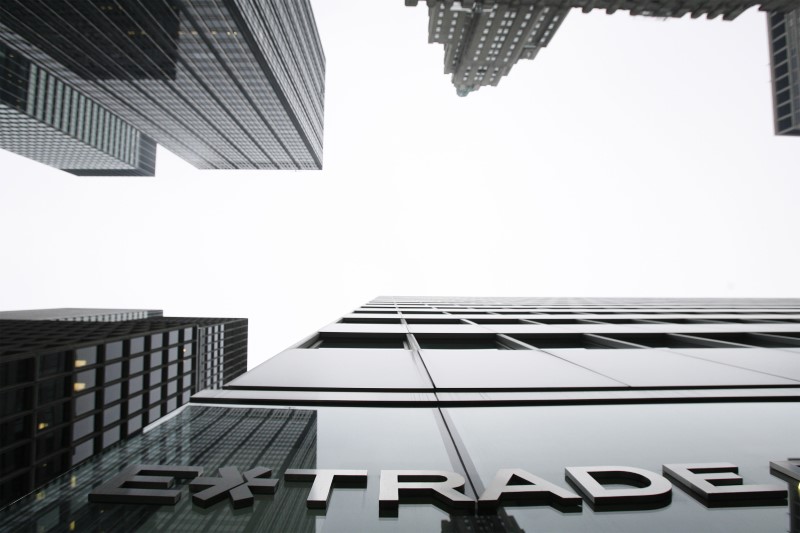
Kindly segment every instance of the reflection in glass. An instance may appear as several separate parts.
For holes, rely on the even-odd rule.
[[[431,504],[401,504],[398,517],[380,518],[378,511],[378,481],[381,468],[455,470],[441,437],[433,409],[322,408],[318,409],[229,408],[190,406],[176,416],[154,427],[148,432],[123,440],[44,487],[45,498],[27,497],[3,512],[2,517],[11,531],[34,530],[55,512],[54,525],[76,523],[75,531],[147,531],[194,532],[207,530],[309,533],[320,531],[459,531],[463,520],[451,516]],[[310,483],[281,481],[276,495],[256,495],[252,508],[233,510],[226,501],[204,510],[192,505],[186,483],[177,483],[183,495],[176,506],[118,505],[88,504],[86,494],[110,475],[131,464],[202,465],[208,475],[215,475],[220,466],[235,466],[241,470],[255,466],[272,468],[274,477],[282,478],[286,468],[342,468],[369,469],[370,478],[367,488],[334,487],[327,514],[306,509]],[[80,445],[80,457],[88,457],[88,446]],[[456,524],[457,529],[446,529],[448,523]]]
[[[800,425],[785,423],[796,416],[796,403],[703,404],[659,404],[454,408],[446,410],[470,460],[475,466],[481,484],[487,485],[498,470],[513,465],[565,488],[571,488],[564,479],[564,468],[571,466],[620,465],[646,469],[659,474],[663,464],[730,462],[737,465],[745,484],[778,484],[769,472],[769,460],[793,455],[800,440]],[[666,531],[714,531],[741,532],[786,530],[786,506],[738,507],[709,509],[675,486],[671,504],[661,509],[646,511],[595,512],[585,505],[581,513],[562,513],[548,506],[507,507],[506,511],[526,530],[581,532],[605,531],[626,532],[659,530]]]

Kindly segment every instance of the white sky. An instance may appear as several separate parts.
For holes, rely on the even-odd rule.
[[[327,60],[324,171],[199,171],[159,148],[156,178],[79,178],[0,150],[0,295],[0,309],[63,307],[161,308],[171,315],[249,317],[250,368],[377,295],[548,296],[800,296],[799,139],[774,137],[765,14],[752,9],[733,22],[701,19],[668,20],[572,11],[551,42],[534,61],[521,61],[499,85],[460,99],[442,69],[443,47],[427,44],[427,8],[406,8],[401,0],[317,0],[313,2]]]

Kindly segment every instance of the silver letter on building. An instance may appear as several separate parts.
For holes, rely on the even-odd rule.
[[[588,467],[572,467],[566,468],[566,478],[575,485],[591,504],[598,506],[628,505],[633,506],[649,506],[653,504],[665,504],[670,501],[672,486],[670,482],[662,476],[654,472],[637,468],[622,466],[590,466]],[[604,487],[600,482],[629,485],[635,487],[628,489],[612,489]]]
[[[558,506],[577,506],[581,504],[581,498],[576,494],[551,483],[524,470],[518,469],[500,469],[496,474],[495,478],[480,497],[478,501],[478,508],[482,511],[488,511],[495,510],[501,503],[530,504],[542,504]],[[516,484],[510,484],[513,480]],[[522,481],[526,483],[517,484]]]
[[[392,511],[397,509],[401,497],[405,496],[429,498],[447,507],[462,509],[472,509],[475,501],[463,494],[465,481],[462,476],[454,472],[433,470],[382,470],[380,476],[379,509]]]
[[[772,485],[743,485],[743,478],[737,474],[739,467],[730,463],[697,463],[695,464],[671,464],[663,465],[663,473],[693,493],[707,506],[712,507],[716,505],[730,505],[736,502],[746,504],[755,500],[761,501],[776,500],[780,503],[787,498],[787,489]]]

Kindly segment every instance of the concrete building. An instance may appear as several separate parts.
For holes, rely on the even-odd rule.
[[[800,7],[799,0],[693,0],[688,2],[647,0],[501,0],[482,1],[472,0],[427,0],[429,14],[428,41],[444,45],[444,73],[452,75],[452,82],[461,97],[486,85],[496,86],[520,59],[534,59],[541,49],[549,44],[555,32],[571,9],[578,8],[585,12],[601,8],[610,14],[619,11],[626,11],[633,15],[661,17],[706,16],[711,19],[721,16],[724,20],[733,20],[748,8],[758,6],[774,17]],[[406,6],[417,6],[420,0],[406,0]]]
[[[196,392],[182,413],[114,446],[1,511],[0,518],[13,530],[102,529],[193,531],[305,530],[328,531],[684,531],[769,532],[800,531],[798,425],[793,422],[800,399],[800,299],[645,299],[380,297],[344,316],[219,389]]]
[[[19,108],[17,115],[29,118],[18,125],[41,143],[53,136],[82,139],[72,128],[72,119],[61,117],[80,98],[96,106],[101,119],[109,112],[115,122],[92,134],[91,145],[107,146],[115,139],[117,122],[148,142],[155,141],[198,168],[225,169],[321,169],[322,151],[325,60],[309,1],[257,0],[156,0],[145,3],[134,0],[106,2],[11,0],[0,3],[0,45],[48,76],[41,88],[45,110],[50,110],[53,121]],[[2,146],[13,150],[12,136]],[[2,112],[2,130],[10,119]],[[23,156],[42,149],[20,150]],[[38,158],[50,165],[50,158]]]

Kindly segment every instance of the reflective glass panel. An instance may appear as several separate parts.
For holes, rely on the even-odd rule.
[[[144,356],[140,356],[138,357],[134,357],[130,359],[129,366],[129,374],[133,374],[141,372],[144,368]]]
[[[380,469],[427,469],[451,471],[455,469],[442,440],[442,433],[433,409],[324,408],[312,409],[230,408],[192,406],[147,432],[124,440],[44,487],[45,498],[27,497],[4,511],[2,516],[11,531],[38,530],[52,511],[58,512],[56,524],[75,524],[75,530],[196,532],[201,531],[252,531],[305,533],[351,531],[458,531],[454,526],[459,519],[428,503],[410,503],[401,505],[397,516],[379,516],[378,502]],[[176,483],[182,496],[176,505],[88,504],[87,493],[128,465],[132,464],[201,465],[208,476],[216,476],[218,467],[235,466],[241,471],[254,466],[270,467],[280,481],[275,495],[255,495],[253,506],[235,511],[227,500],[204,509],[194,505],[185,481]],[[369,470],[368,486],[334,486],[326,513],[305,507],[311,483],[282,480],[286,468],[324,468]]]
[[[113,364],[106,364],[104,371],[104,376],[105,382],[113,381],[121,378],[122,374],[122,363],[115,363]]]
[[[130,353],[133,354],[139,353],[144,351],[144,337],[137,337],[130,340]]]
[[[112,359],[116,359],[122,356],[122,341],[118,341],[116,342],[108,343],[105,347],[105,356],[106,360]]]
[[[424,370],[415,364],[411,351],[387,349],[298,349],[288,350],[271,359],[268,365],[262,365],[231,382],[232,386],[259,386],[349,388],[431,388],[430,380],[424,374]]]
[[[97,363],[97,347],[95,346],[80,348],[75,351],[75,361],[85,361],[87,365],[91,365]]]
[[[620,465],[641,468],[661,474],[662,464],[728,462],[737,465],[745,484],[768,484],[786,487],[785,483],[769,474],[769,462],[797,456],[797,444],[800,440],[800,425],[793,423],[797,410],[796,403],[758,403],[690,404],[675,404],[453,408],[446,410],[469,458],[475,465],[482,485],[487,486],[500,468],[520,468],[571,491],[565,477],[564,467],[580,466]],[[789,524],[786,505],[708,509],[677,487],[673,487],[671,504],[658,509],[604,512],[594,511],[586,504],[580,513],[563,513],[548,506],[505,507],[505,511],[526,531],[562,531],[566,532],[715,531],[738,532],[767,531],[784,532]]]

